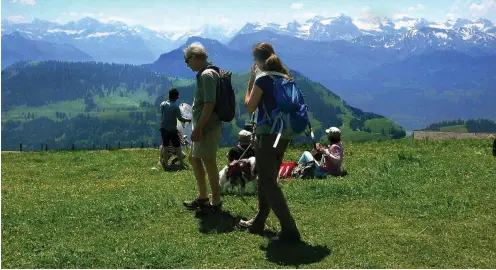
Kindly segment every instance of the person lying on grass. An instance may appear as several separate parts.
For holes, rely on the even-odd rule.
[[[331,127],[325,131],[328,138],[330,144],[326,148],[319,143],[316,144],[313,150],[314,154],[307,151],[305,151],[298,161],[298,164],[302,164],[307,163],[313,161],[316,163],[315,170],[315,178],[322,178],[328,175],[337,176],[341,175],[342,173],[343,147],[340,136],[341,136],[341,131],[336,127]],[[314,156],[321,156],[318,162]]]

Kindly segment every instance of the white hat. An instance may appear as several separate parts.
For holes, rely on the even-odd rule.
[[[241,130],[238,135],[239,142],[243,144],[249,144],[251,140],[251,138],[252,132],[245,130]]]
[[[325,133],[329,136],[335,138],[339,138],[341,134],[341,132],[339,128],[335,127],[331,127],[327,129],[326,128]]]
[[[252,135],[253,134],[249,131],[245,130],[241,130],[238,135],[241,137],[248,137]]]

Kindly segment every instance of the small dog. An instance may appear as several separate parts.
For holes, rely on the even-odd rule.
[[[223,190],[232,189],[236,186],[240,186],[241,193],[245,193],[247,183],[251,182],[256,189],[257,181],[257,173],[255,168],[256,164],[256,160],[255,157],[251,157],[247,159],[236,160],[232,162],[227,166],[224,167],[219,173],[219,184]]]

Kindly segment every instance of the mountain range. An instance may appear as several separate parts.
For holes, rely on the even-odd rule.
[[[325,41],[344,40],[374,49],[383,48],[390,50],[407,50],[414,53],[421,53],[429,48],[440,49],[454,49],[460,51],[468,51],[472,49],[474,53],[493,53],[496,45],[496,28],[490,20],[480,19],[474,21],[463,19],[441,23],[431,22],[421,18],[417,19],[406,17],[394,20],[387,18],[354,19],[343,14],[332,17],[323,17],[317,16],[302,23],[295,21],[285,24],[267,23],[269,24],[248,23],[238,30],[234,28],[215,25],[206,25],[200,28],[182,32],[172,32],[152,30],[142,26],[130,26],[120,22],[113,21],[106,23],[102,23],[95,19],[89,17],[63,24],[37,19],[29,23],[22,23],[14,24],[7,20],[2,20],[2,35],[17,32],[27,39],[63,44],[70,44],[92,56],[96,61],[138,64],[152,63],[162,54],[173,50],[184,44],[188,38],[196,36],[216,40],[227,45],[236,36],[267,31],[305,40],[318,41]]]
[[[430,22],[424,19],[404,18],[393,20],[386,18],[357,19],[342,14],[334,17],[315,17],[303,23],[295,21],[285,24],[270,24],[248,23],[238,31],[218,26],[208,26],[182,33],[156,31],[139,26],[131,26],[118,22],[102,23],[89,17],[63,25],[39,20],[24,24],[12,24],[8,21],[2,20],[2,43],[7,44],[9,40],[3,36],[16,35],[29,40],[69,45],[87,54],[96,61],[138,64],[143,64],[154,71],[176,77],[194,78],[194,74],[184,64],[182,49],[194,42],[201,42],[207,49],[211,60],[217,65],[234,72],[245,72],[252,64],[251,50],[254,43],[265,41],[272,43],[286,65],[299,71],[311,80],[321,83],[338,94],[351,105],[390,117],[408,130],[422,128],[429,123],[455,117],[466,118],[496,118],[496,111],[490,101],[494,100],[496,80],[496,60],[496,29],[490,20],[480,19],[474,21],[463,19],[441,23]],[[14,51],[10,53],[22,60],[30,60],[29,57],[19,57],[27,53]],[[81,61],[68,54],[65,60]]]
[[[30,40],[23,37],[17,32],[7,34],[2,36],[2,44],[1,51],[2,61],[1,66],[3,68],[12,64],[18,61],[33,60],[49,60],[72,61],[95,61],[91,56],[69,44],[60,44],[34,40]]]
[[[184,43],[190,36],[200,36],[226,42],[235,34],[232,30],[218,26],[206,25],[201,28],[188,31],[184,33],[157,31],[138,25],[130,26],[118,21],[104,23],[89,17],[63,24],[37,19],[29,23],[14,24],[7,20],[2,20],[2,35],[16,33],[27,39],[62,44],[70,44],[92,56],[96,61],[121,63],[140,64],[149,63],[157,59],[160,54],[173,50]]]

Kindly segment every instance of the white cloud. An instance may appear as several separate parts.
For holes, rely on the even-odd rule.
[[[398,14],[394,14],[393,17],[395,19],[401,19],[410,17],[410,15],[405,13],[396,13]]]
[[[293,9],[297,10],[302,9],[304,5],[301,3],[295,3],[291,4],[290,8]]]
[[[482,0],[479,4],[475,3],[471,3],[469,10],[470,10],[470,15],[472,18],[476,18],[485,17],[492,20],[496,19],[496,0]]]
[[[225,25],[227,25],[229,23],[229,19],[227,17],[221,16],[220,16],[218,20],[219,20],[220,24]]]
[[[28,21],[24,16],[20,15],[14,15],[12,16],[7,16],[7,20],[15,23],[19,23],[28,22]]]
[[[88,17],[103,17],[105,14],[101,12],[97,13],[83,12],[63,12],[62,15],[68,15],[72,17],[81,17],[79,18]]]
[[[451,20],[455,20],[457,18],[455,14],[451,13],[446,13],[445,15],[446,19]]]
[[[451,9],[448,13],[447,17],[452,18],[463,18],[476,19],[482,17],[492,20],[496,20],[496,0],[456,0],[454,4],[452,5]]]
[[[292,16],[295,18],[298,19],[303,19],[305,20],[310,19],[316,16],[317,14],[311,12],[308,12],[304,13],[298,13]]]
[[[363,6],[360,11],[360,18],[363,18],[368,20],[372,18],[373,17],[371,13],[371,7],[369,6]]]
[[[22,5],[35,5],[36,3],[36,1],[34,0],[11,0],[11,3],[18,3]]]
[[[410,12],[416,11],[417,10],[424,9],[425,7],[425,6],[421,4],[418,4],[414,6],[410,6],[407,10]]]
[[[484,9],[484,5],[482,3],[480,4],[472,3],[470,7],[471,12],[472,11],[476,11],[476,12],[480,11]]]
[[[368,13],[366,14],[370,13],[371,9],[371,7],[369,6],[364,6],[363,8],[362,6],[361,12],[364,13]]]

